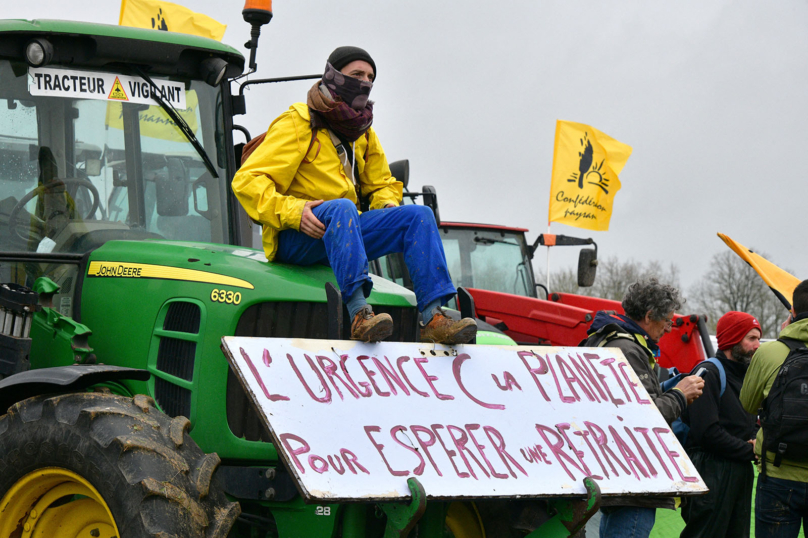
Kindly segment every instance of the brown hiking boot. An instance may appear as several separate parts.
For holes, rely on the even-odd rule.
[[[384,340],[392,334],[393,328],[393,322],[392,317],[388,314],[374,314],[370,305],[365,305],[354,317],[351,327],[351,339],[367,342],[375,342]]]
[[[456,321],[446,316],[441,308],[438,308],[430,322],[421,328],[421,341],[451,345],[467,343],[476,337],[477,329],[477,325],[474,319],[470,318],[466,318]]]

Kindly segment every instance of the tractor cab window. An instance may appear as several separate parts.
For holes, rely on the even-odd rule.
[[[536,296],[532,270],[530,264],[523,235],[506,231],[466,228],[441,227],[441,235],[449,271],[455,285],[532,297]]]
[[[476,288],[530,297],[537,297],[531,263],[527,254],[528,248],[523,234],[501,230],[476,228],[463,226],[440,226],[441,238],[449,272],[455,287]],[[412,283],[402,254],[391,254],[380,259],[371,265],[372,272],[406,287],[412,289]],[[453,300],[448,306],[452,308],[457,308]]]
[[[0,282],[16,282],[30,287],[38,276],[49,275],[60,285],[73,281],[76,267],[67,271],[65,260],[77,258],[111,240],[166,240],[229,243],[226,183],[226,153],[221,141],[224,123],[221,91],[200,81],[151,77],[156,85],[170,89],[177,113],[184,119],[208,157],[211,168],[162,107],[143,94],[145,82],[133,75],[50,67],[44,71],[35,70],[20,62],[0,60]],[[48,263],[49,255],[60,262]]]
[[[184,107],[176,107],[206,152],[218,179],[211,173],[200,154],[159,105],[140,102],[133,98],[143,91],[131,76],[115,75],[115,86],[106,89],[101,99],[78,98],[68,93],[31,91],[40,78],[25,65],[0,60],[0,252],[85,253],[112,239],[161,239],[228,243],[225,155],[219,155],[216,140],[223,123],[220,90],[199,81],[171,81]],[[70,79],[93,80],[94,72],[63,70],[63,84],[78,84]],[[155,84],[169,83],[157,76]]]

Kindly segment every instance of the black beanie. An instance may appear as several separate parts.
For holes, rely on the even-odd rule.
[[[343,46],[334,50],[328,58],[328,61],[335,69],[340,70],[353,61],[360,60],[364,61],[370,64],[373,69],[375,79],[377,72],[375,63],[369,54],[363,49],[351,46]]]

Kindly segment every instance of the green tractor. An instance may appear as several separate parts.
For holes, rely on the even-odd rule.
[[[430,501],[422,515],[406,503],[305,504],[220,348],[222,336],[346,339],[350,328],[341,322],[343,307],[331,269],[267,263],[262,252],[251,248],[251,224],[228,187],[241,155],[233,140],[234,116],[245,111],[242,97],[231,94],[231,81],[243,74],[245,59],[236,49],[208,39],[166,32],[74,22],[0,20],[0,380],[0,533],[0,537],[348,537],[404,536],[417,523],[418,537],[458,537],[503,536],[493,525],[517,536],[565,536],[580,525],[595,505],[560,501],[554,509],[536,501],[506,502]],[[391,313],[395,322],[394,341],[417,341],[415,297],[408,289],[376,277],[370,301],[376,311]],[[244,18],[253,25],[250,66],[253,70],[260,26],[271,19],[271,12],[248,8]]]

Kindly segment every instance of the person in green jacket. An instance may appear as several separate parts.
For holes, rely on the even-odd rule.
[[[783,459],[779,468],[774,465],[775,454],[766,450],[765,459],[765,472],[758,477],[755,506],[755,519],[756,537],[797,537],[804,521],[808,527],[808,461],[798,461]],[[789,352],[789,348],[781,341],[771,341],[761,345],[751,360],[740,395],[740,400],[747,413],[758,414],[764,400],[768,396],[777,375]],[[808,280],[804,280],[795,288],[792,301],[792,316],[778,336],[799,340],[808,344]],[[762,428],[757,435],[755,443],[755,452],[758,457],[763,458],[762,452],[764,433]]]

